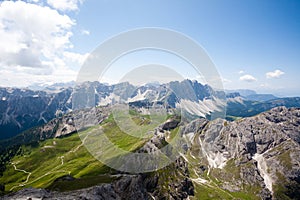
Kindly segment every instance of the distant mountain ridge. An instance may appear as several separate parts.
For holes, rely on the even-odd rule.
[[[242,89],[239,89],[235,90],[226,90],[224,91],[228,94],[233,93],[238,93],[247,100],[256,101],[267,101],[275,99],[277,99],[280,97],[277,97],[272,94],[259,94],[254,91],[255,90]]]
[[[113,85],[108,85],[97,82],[87,82],[71,87],[63,88],[60,84],[56,85],[51,88],[46,88],[45,91],[35,91],[27,89],[9,88],[0,88],[0,139],[13,136],[34,126],[43,124],[56,117],[57,111],[64,113],[68,113],[74,109],[80,109],[90,107],[110,105],[119,102],[129,103],[137,105],[143,105],[142,102],[152,105],[154,104],[162,106],[165,108],[169,107],[184,107],[191,110],[192,114],[204,116],[219,109],[217,103],[212,103],[217,96],[224,94],[220,92],[215,92],[212,88],[206,85],[202,85],[195,81],[186,80],[181,82],[176,81],[161,85],[148,84],[143,86],[137,87],[126,82]],[[204,102],[203,106],[197,110],[191,109],[200,101]],[[215,107],[211,108],[205,107],[205,103],[215,104]],[[180,101],[184,98],[185,102]]]
[[[8,88],[0,88],[0,139],[11,137],[32,127],[43,124],[56,117],[57,111],[67,113],[75,109],[90,107],[110,105],[119,102],[129,103],[130,105],[138,107],[151,106],[160,106],[163,108],[174,108],[186,111],[189,115],[208,118],[213,115],[224,117],[226,107],[226,114],[231,117],[240,117],[251,116],[270,109],[277,106],[300,107],[300,101],[296,98],[277,98],[273,100],[264,101],[273,97],[269,95],[265,96],[260,95],[247,91],[252,99],[248,99],[237,93],[226,94],[222,91],[215,91],[210,86],[202,84],[196,81],[185,80],[183,81],[174,81],[167,84],[162,84],[154,83],[141,86],[134,86],[127,82],[113,85],[109,85],[96,82],[87,82],[71,87],[72,83],[64,84],[56,84],[52,86],[47,86],[44,91],[36,91],[28,89]],[[257,98],[265,100],[257,102]]]

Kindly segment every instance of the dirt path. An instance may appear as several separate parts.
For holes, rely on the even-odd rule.
[[[64,165],[64,157],[66,156],[60,156],[57,158],[61,160],[61,164],[54,168],[50,171],[41,176],[36,178],[37,179],[30,181],[32,182],[28,182],[30,177],[32,173],[22,169],[18,169],[15,165],[19,163],[11,163],[13,166],[15,171],[19,171],[24,173],[28,175],[25,181],[20,184],[14,186],[9,190],[11,191],[16,188],[25,186],[26,185],[33,183],[46,176],[50,174],[57,173],[68,173],[70,176],[71,172],[70,171],[62,170],[55,171],[56,168],[60,166]],[[79,150],[79,148],[83,146],[85,142],[89,135],[89,134],[85,136],[81,143],[76,147],[72,149],[64,155],[66,155],[70,153],[74,153]],[[54,149],[54,146],[53,147]]]
[[[19,171],[24,173],[27,174],[28,174],[26,180],[22,183],[18,185],[11,188],[10,190],[11,192],[14,188],[19,187],[25,186],[29,180],[30,177],[32,173],[30,172],[25,171],[27,170],[18,169],[16,166],[17,163],[11,163],[11,165],[13,165],[15,171]]]
[[[74,150],[69,150],[71,151],[67,152],[67,154],[70,153],[74,153],[79,150],[79,148],[83,146],[85,142],[89,135],[90,134],[87,134],[82,141],[82,143],[76,147],[75,148]]]

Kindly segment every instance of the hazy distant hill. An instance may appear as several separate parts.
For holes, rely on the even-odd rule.
[[[279,98],[271,94],[257,94],[255,91],[246,89],[238,89],[236,90],[225,90],[227,94],[232,93],[238,93],[247,100],[256,101],[266,101],[271,100]]]

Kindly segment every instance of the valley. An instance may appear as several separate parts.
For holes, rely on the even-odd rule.
[[[300,139],[299,135],[300,109],[279,107],[253,117],[241,119],[233,122],[217,119],[210,121],[200,118],[187,123],[175,123],[177,117],[171,115],[157,128],[153,128],[162,134],[162,139],[157,140],[155,134],[143,139],[137,138],[126,134],[117,126],[108,108],[100,107],[95,111],[103,115],[97,115],[99,124],[82,130],[77,133],[67,133],[63,136],[53,137],[32,143],[24,143],[7,164],[0,181],[5,187],[6,198],[22,198],[27,195],[38,198],[62,198],[67,199],[78,198],[121,199],[130,194],[130,198],[158,199],[162,198],[173,199],[282,199],[297,199],[299,184],[297,180],[299,176]],[[179,153],[174,163],[153,172],[138,174],[122,172],[111,168],[100,162],[87,151],[85,144],[89,139],[96,140],[95,135],[89,135],[99,128],[116,145],[130,152],[147,152],[151,154],[162,151],[162,147],[169,143],[178,148]],[[142,127],[148,125],[147,115],[131,111],[130,117]],[[67,121],[68,115],[58,121],[62,128]],[[112,196],[98,196],[108,187],[112,187],[107,194]],[[174,140],[177,137],[181,138],[179,147]],[[112,154],[116,159],[119,154]],[[108,153],[113,150],[105,148]],[[120,191],[116,188],[124,188]],[[124,184],[129,181],[129,185]],[[289,169],[288,173],[285,169]]]

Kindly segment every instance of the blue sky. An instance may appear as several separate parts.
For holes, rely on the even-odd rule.
[[[300,83],[299,79],[300,65],[300,1],[236,1],[225,1],[217,0],[203,1],[155,0],[151,1],[137,0],[63,0],[57,1],[49,0],[45,1],[31,0],[24,3],[18,7],[19,2],[1,3],[0,12],[0,36],[4,38],[1,46],[3,55],[0,59],[1,86],[23,86],[35,82],[40,83],[47,82],[68,81],[74,79],[84,59],[91,52],[101,43],[116,34],[132,29],[146,27],[158,27],[170,29],[180,32],[192,38],[204,48],[215,64],[224,81],[224,87],[230,89],[244,88],[253,89],[262,93],[273,93],[277,95],[292,96],[300,96]],[[165,64],[178,65],[179,73],[184,73],[189,66],[168,55],[158,55],[152,52],[129,57],[123,67],[140,64],[137,59],[157,62],[164,60]],[[47,25],[41,25],[34,29],[35,24],[40,25],[39,21],[30,22],[30,20],[38,20],[29,16],[25,22],[14,14],[15,9],[19,15],[28,16],[28,12],[38,12],[35,16],[42,20]],[[43,38],[43,30],[48,31],[57,26],[63,29]],[[40,10],[46,10],[50,12],[46,18]],[[36,45],[37,42],[46,40],[50,42],[40,45]],[[116,64],[115,71],[111,70],[111,74],[121,71]],[[58,45],[48,46],[51,41]],[[193,73],[191,72],[185,76],[192,77]],[[13,39],[6,39],[12,35],[16,37]],[[31,67],[33,62],[37,67]],[[17,34],[23,32],[22,37]],[[31,37],[24,37],[27,33]],[[48,27],[47,23],[54,25]],[[26,24],[21,26],[17,23]],[[37,56],[39,60],[34,60]],[[112,78],[108,76],[108,80]]]

